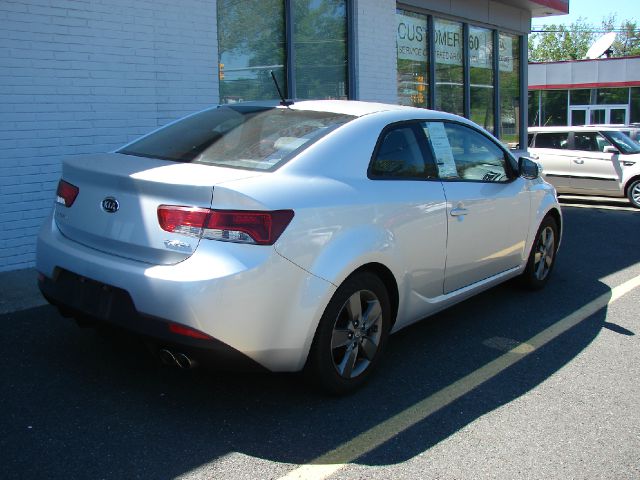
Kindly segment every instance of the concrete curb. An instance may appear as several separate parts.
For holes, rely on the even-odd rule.
[[[34,268],[4,272],[0,272],[0,315],[45,305],[47,303],[42,296],[37,285],[37,272]]]

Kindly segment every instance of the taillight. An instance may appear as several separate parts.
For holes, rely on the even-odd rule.
[[[193,207],[176,206],[160,205],[157,210],[158,219],[161,227],[164,231],[179,233],[199,237],[202,233],[203,226],[210,211],[209,209]]]
[[[279,237],[290,223],[294,215],[293,210],[259,211],[229,210],[216,210],[193,207],[160,205],[157,212],[160,225],[163,230],[182,234],[223,241],[264,245],[271,245],[276,242]]]
[[[262,245],[272,245],[280,236],[293,218],[294,214],[293,210],[263,211],[236,211],[212,210],[204,228],[203,237],[211,239],[245,243],[254,243]]]
[[[66,207],[71,207],[73,204],[79,192],[79,188],[61,179],[59,182],[57,189],[57,194],[56,203],[63,205]]]
[[[183,325],[172,323],[168,323],[168,328],[170,332],[178,335],[185,336],[198,339],[210,340],[212,337],[200,331]]]

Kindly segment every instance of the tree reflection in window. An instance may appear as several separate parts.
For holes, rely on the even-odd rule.
[[[290,3],[283,0],[218,0],[217,5],[219,52],[220,103],[231,103],[247,100],[262,100],[277,99],[278,95],[270,75],[273,71],[285,96],[300,98],[314,98],[318,99],[337,98],[346,99],[348,95],[347,80],[347,15],[346,0],[294,0]],[[293,24],[292,44],[293,55],[287,58],[285,8],[290,5]],[[287,77],[293,79],[294,85],[287,85]]]
[[[346,0],[293,0],[296,97],[302,99],[347,99],[347,43]]]

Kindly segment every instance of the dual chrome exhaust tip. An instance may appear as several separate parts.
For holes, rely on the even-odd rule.
[[[174,352],[166,348],[162,348],[158,353],[161,361],[166,365],[177,367],[183,369],[189,369],[197,367],[197,362],[186,354],[179,352]]]

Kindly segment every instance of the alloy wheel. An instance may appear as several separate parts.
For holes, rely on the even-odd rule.
[[[338,313],[333,329],[331,340],[331,353],[333,360],[333,364],[338,374],[343,378],[353,378],[363,373],[370,365],[379,349],[382,333],[382,308],[379,300],[374,293],[368,290],[359,290],[351,295]]]
[[[537,280],[544,280],[550,272],[553,263],[555,252],[555,236],[553,228],[546,226],[540,233],[537,241],[534,258],[534,274]]]
[[[640,182],[635,182],[631,187],[630,191],[629,192],[629,198],[632,203],[636,206],[640,207]]]

